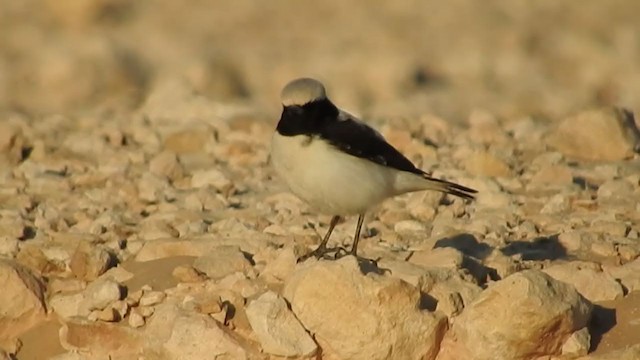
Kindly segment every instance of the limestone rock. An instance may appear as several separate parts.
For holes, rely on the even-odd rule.
[[[249,304],[246,309],[246,314],[251,325],[259,340],[263,350],[267,353],[279,356],[289,357],[298,356],[309,356],[314,354],[318,347],[308,334],[295,316],[287,306],[285,300],[275,293],[270,291],[265,293]]]
[[[453,326],[444,339],[437,360],[462,359],[490,360],[527,359],[545,355],[559,354],[564,343],[574,332],[586,326],[591,315],[591,304],[568,285],[558,281],[537,270],[525,270],[493,284],[487,289],[457,317]]]
[[[311,332],[322,349],[323,356],[334,358],[367,359],[434,359],[438,349],[438,345],[447,325],[445,318],[419,309],[420,293],[416,288],[401,280],[373,274],[363,275],[354,257],[346,257],[334,262],[307,262],[300,266],[286,283],[283,295],[289,300],[292,309],[305,328]]]

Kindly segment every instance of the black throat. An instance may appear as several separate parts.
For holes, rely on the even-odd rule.
[[[276,129],[279,134],[285,136],[308,135],[312,136],[320,134],[323,128],[327,123],[337,121],[339,111],[337,107],[327,99],[323,99],[310,102],[303,105],[290,105],[283,108],[282,114]]]

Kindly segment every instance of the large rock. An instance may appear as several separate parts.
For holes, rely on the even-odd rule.
[[[295,316],[288,307],[284,299],[275,293],[270,291],[265,293],[248,305],[246,309],[246,314],[251,325],[259,340],[263,350],[267,353],[279,356],[291,357],[308,356],[312,355],[317,351],[317,346]]]
[[[596,110],[586,111],[567,118],[561,122],[549,137],[548,144],[568,156],[575,158],[587,160],[598,160],[609,161],[625,159],[631,157],[634,151],[640,151],[640,134],[634,122],[633,114],[628,110],[617,108],[605,108]]]
[[[323,356],[327,358],[346,359],[434,359],[441,339],[447,327],[447,323],[444,317],[419,309],[421,295],[419,290],[402,280],[370,273],[363,275],[354,257],[346,257],[337,261],[329,262],[307,262],[299,267],[285,284],[284,295],[290,302],[292,310],[305,327],[311,332],[322,349]]]
[[[21,333],[45,318],[46,314],[45,289],[42,281],[27,268],[16,262],[9,260],[0,260],[0,283],[2,287],[2,296],[0,296],[0,343],[17,336]]]
[[[463,359],[485,360],[532,359],[545,355],[560,354],[563,345],[574,332],[586,326],[589,321],[592,305],[570,286],[554,279],[540,271],[528,270],[510,276],[503,280],[495,283],[486,290],[456,318],[452,328],[444,338],[438,360]]]

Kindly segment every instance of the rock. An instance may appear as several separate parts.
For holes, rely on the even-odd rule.
[[[80,308],[79,313],[85,315],[94,310],[101,310],[106,308],[111,303],[121,299],[123,294],[123,290],[120,284],[113,280],[101,278],[89,284],[83,292],[83,299],[80,303],[79,308]]]
[[[179,180],[183,175],[184,171],[175,153],[169,151],[165,151],[156,155],[149,163],[149,170],[155,175],[160,177],[164,177],[173,182]]]
[[[79,319],[75,319],[64,322],[59,334],[62,347],[72,351],[89,353],[95,358],[107,358],[109,357],[122,359],[135,358],[140,355],[143,349],[143,341],[142,334],[126,326],[107,322],[95,322]]]
[[[204,238],[187,239],[161,239],[145,242],[140,250],[136,255],[135,260],[141,262],[155,260],[169,257],[182,256],[202,256],[213,251],[218,247],[225,244],[218,239]],[[236,242],[231,240],[229,243]]]
[[[570,286],[555,280],[538,270],[527,270],[515,274],[493,284],[479,295],[457,318],[449,332],[445,336],[437,360],[460,359],[528,359],[548,355],[559,354],[564,343],[576,331],[585,327],[589,322],[591,311],[591,304],[583,298]]]
[[[579,356],[583,356],[587,354],[591,346],[591,336],[589,333],[589,329],[585,327],[573,333],[562,346],[562,355],[575,357]]]
[[[553,214],[562,213],[570,210],[571,206],[569,198],[564,194],[556,194],[549,199],[544,205],[540,212],[542,214]]]
[[[294,271],[299,254],[296,252],[294,247],[290,246],[278,251],[274,260],[268,262],[264,268],[260,273],[260,278],[270,282],[279,282],[284,281],[289,278]]]
[[[194,283],[201,282],[206,280],[206,275],[197,270],[193,266],[187,265],[182,265],[175,267],[171,275],[180,282],[185,283]]]
[[[614,300],[623,296],[623,290],[621,285],[612,277],[601,270],[599,265],[592,263],[576,261],[562,264],[557,264],[546,267],[543,271],[557,280],[573,285],[579,293],[590,301],[594,302],[610,300]]]
[[[252,274],[253,270],[252,265],[238,246],[220,246],[213,249],[206,254],[201,256],[194,261],[194,268],[204,273],[210,278],[215,279],[219,279],[236,272],[241,272],[245,274]]]
[[[148,291],[150,292],[145,292],[139,300],[138,302],[140,306],[148,306],[155,305],[161,302],[165,299],[166,296],[164,292],[160,291]]]
[[[289,357],[312,356],[317,350],[317,346],[295,316],[288,307],[284,299],[274,292],[268,291],[249,304],[246,309],[246,314],[252,328],[256,334],[263,350],[267,353],[278,356]]]
[[[572,184],[573,180],[573,174],[570,168],[564,165],[548,165],[544,165],[535,173],[533,175],[529,181],[531,185],[568,185]]]
[[[493,155],[487,152],[481,151],[476,151],[466,156],[464,160],[464,166],[466,171],[473,175],[477,176],[500,177],[508,177],[512,176],[511,170],[507,163]]]
[[[626,288],[627,292],[640,291],[640,258],[638,258],[621,266],[611,266],[603,265],[605,272],[617,280]]]
[[[597,195],[598,203],[603,205],[620,203],[618,204],[635,204],[636,202],[633,195],[634,193],[634,186],[630,182],[623,179],[616,180],[610,180],[604,183],[598,188]]]
[[[27,268],[12,260],[8,260],[0,259],[0,280],[3,296],[0,296],[0,342],[16,337],[45,318],[47,310],[45,300],[45,288],[40,278],[35,275]]]
[[[194,188],[200,188],[210,186],[214,189],[223,194],[227,194],[233,187],[233,183],[220,171],[216,169],[210,169],[208,170],[200,170],[193,173],[191,180],[191,186]]]
[[[455,269],[457,268],[461,268],[465,260],[465,255],[456,249],[449,247],[439,247],[441,248],[436,248],[426,251],[417,251],[413,253],[409,259],[411,263],[425,267],[439,267]]]
[[[70,261],[69,266],[72,272],[76,278],[89,281],[95,279],[107,271],[111,267],[116,265],[117,262],[110,252],[102,248],[92,247],[91,248],[87,243],[86,246],[79,246],[73,254]]]
[[[136,310],[132,310],[132,311],[129,315],[128,320],[128,324],[133,328],[138,328],[144,325],[145,324],[145,320],[143,316],[137,311]]]
[[[314,337],[322,349],[323,355],[330,358],[369,359],[434,359],[438,350],[438,344],[446,329],[446,319],[439,315],[420,310],[418,306],[420,301],[420,291],[402,280],[371,274],[363,276],[354,257],[346,257],[333,262],[306,262],[297,268],[295,272],[285,284],[284,295],[289,301],[296,316]]]
[[[566,155],[577,159],[611,161],[629,158],[640,149],[640,134],[634,123],[633,115],[630,111],[619,108],[602,108],[602,109],[586,111],[567,118],[561,122],[548,138],[548,144]]]
[[[212,358],[245,359],[250,358],[253,350],[244,348],[238,336],[234,334],[217,321],[206,315],[183,311],[174,304],[164,303],[156,307],[154,314],[147,323],[145,331],[146,347],[153,349],[157,349],[163,352],[168,359],[208,359]]]
[[[164,139],[164,145],[165,149],[176,153],[177,154],[184,154],[204,152],[206,144],[215,142],[214,135],[210,129],[206,128],[196,129],[188,128],[168,134]]]
[[[64,319],[68,319],[80,315],[80,305],[84,299],[83,293],[77,293],[75,294],[57,294],[52,297],[49,301],[49,305],[58,316]]]

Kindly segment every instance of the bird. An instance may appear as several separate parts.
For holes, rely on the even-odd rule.
[[[435,177],[417,167],[394,147],[377,131],[358,118],[340,109],[329,99],[324,85],[316,79],[304,77],[290,81],[281,91],[282,112],[271,139],[270,162],[277,175],[287,186],[292,193],[307,203],[313,209],[321,213],[332,216],[326,233],[317,248],[299,258],[298,263],[312,257],[327,258],[327,254],[336,253],[337,248],[331,249],[327,247],[331,233],[342,217],[357,215],[358,219],[350,251],[342,248],[343,256],[352,255],[358,258],[358,245],[365,214],[370,208],[393,196],[415,191],[434,190],[466,199],[474,199],[477,190]]]

